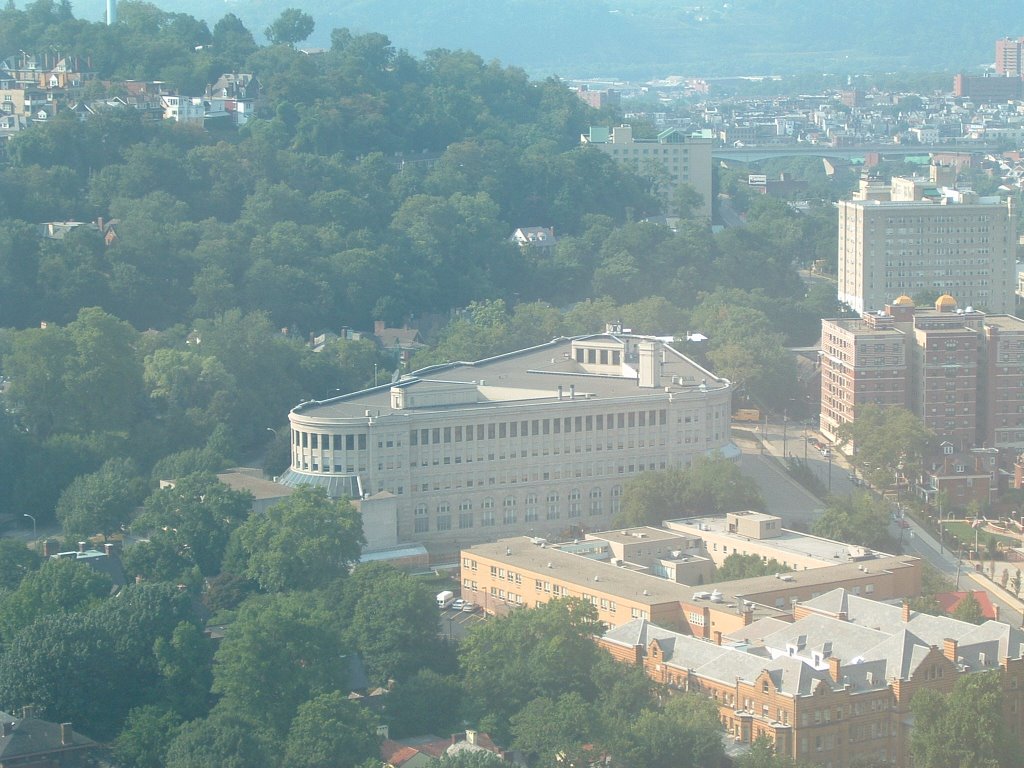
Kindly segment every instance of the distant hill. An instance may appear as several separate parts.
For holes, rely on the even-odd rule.
[[[861,0],[855,4],[804,0],[736,0],[702,5],[662,0],[330,0],[160,0],[155,3],[165,10],[188,13],[211,24],[230,11],[240,17],[262,43],[264,29],[285,7],[300,7],[316,19],[316,32],[305,45],[327,47],[331,30],[343,26],[358,32],[383,32],[397,46],[418,55],[432,48],[469,49],[486,58],[522,67],[535,76],[545,75],[648,78],[676,74],[705,76],[772,73],[916,71],[976,71],[994,59],[994,40],[1000,36],[1024,34],[1019,0],[990,0],[979,13],[955,0]],[[77,16],[93,20],[103,18],[104,0],[79,0],[73,4]]]

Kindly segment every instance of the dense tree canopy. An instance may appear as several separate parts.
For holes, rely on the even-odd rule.
[[[933,444],[934,436],[915,415],[903,407],[866,404],[858,409],[855,420],[841,425],[838,431],[841,446],[852,442],[856,462],[863,470],[865,478],[873,485],[884,488],[893,484],[897,474],[912,478],[921,468],[923,459]]]
[[[845,497],[831,496],[824,512],[813,524],[811,533],[829,539],[883,550],[892,549],[894,543],[888,533],[890,518],[888,503],[866,492],[859,492]]]
[[[1002,683],[998,671],[960,676],[949,696],[933,690],[920,691],[910,702],[916,725],[910,732],[910,749],[915,764],[927,768],[959,768],[966,765],[983,765],[1004,768],[1017,764],[1020,746],[1013,734],[1008,732],[1003,718]]]
[[[315,588],[347,573],[349,566],[358,559],[364,541],[360,515],[347,500],[332,501],[323,489],[304,486],[262,515],[251,517],[237,529],[235,534],[245,559],[244,573],[266,591],[307,590]]]
[[[620,515],[614,521],[615,526],[648,525],[660,525],[663,520],[670,518],[760,508],[762,501],[756,483],[741,473],[736,463],[721,457],[697,457],[687,469],[646,472],[629,481],[624,488]]]

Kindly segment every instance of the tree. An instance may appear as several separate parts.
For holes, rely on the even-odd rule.
[[[696,457],[687,469],[646,472],[629,481],[624,487],[621,511],[614,521],[615,526],[646,525],[659,525],[663,520],[673,517],[683,517],[698,513],[703,514],[759,508],[763,505],[756,483],[742,474],[737,464],[720,456],[710,457]]]
[[[160,705],[146,705],[134,709],[129,713],[125,726],[112,745],[112,752],[118,763],[126,768],[163,768],[165,755],[169,745],[177,733],[181,720],[173,711]]]
[[[726,557],[721,566],[717,568],[715,575],[715,581],[728,581],[738,579],[749,578],[787,572],[791,569],[784,565],[774,558],[764,561],[757,554],[747,555],[735,552]]]
[[[26,547],[24,543],[13,539],[0,539],[0,594],[7,590],[16,589],[26,575],[39,568],[42,562],[38,554]]]
[[[173,586],[131,586],[124,588],[118,596],[95,604],[92,608],[73,614],[61,612],[43,615],[16,633],[0,655],[0,700],[13,709],[33,703],[46,720],[73,722],[94,739],[111,740],[122,728],[129,711],[145,703],[160,679],[153,648],[158,637],[166,637],[185,616],[190,600]]]
[[[437,637],[437,610],[434,596],[424,583],[384,563],[370,563],[357,566],[343,584],[342,614],[351,617],[345,636],[360,654],[372,679],[382,684],[389,679],[405,680],[418,671],[431,666],[442,653]]]
[[[158,637],[153,648],[161,676],[161,699],[169,704],[177,716],[182,720],[205,714],[212,678],[211,666],[213,655],[213,646],[200,628],[191,622],[183,621],[176,626],[169,638]]]
[[[238,528],[235,534],[246,559],[245,576],[257,582],[264,591],[312,590],[346,574],[349,568],[358,558],[364,541],[360,516],[348,500],[330,500],[324,489],[304,486],[263,515],[250,518]]]
[[[148,531],[162,532],[170,536],[177,546],[188,551],[204,576],[211,576],[218,573],[230,533],[248,517],[252,502],[251,493],[233,490],[212,475],[194,474],[176,480],[175,485],[157,490],[145,500],[143,510],[134,520],[133,529],[140,533]]]
[[[110,577],[86,564],[70,559],[59,559],[46,560],[42,567],[27,574],[16,588],[0,597],[0,638],[9,643],[17,632],[30,625],[37,619],[43,616],[60,613],[74,613],[108,596],[111,588]]]
[[[56,515],[64,530],[64,534],[69,541],[84,539],[99,533],[106,539],[131,519],[133,510],[143,496],[144,486],[132,461],[125,459],[110,459],[96,472],[76,478],[61,495],[56,508]]]
[[[1007,729],[1003,716],[1002,678],[997,670],[961,676],[957,681],[951,694],[947,696],[933,690],[924,690],[915,695],[910,704],[916,723],[910,734],[910,749],[915,765],[924,768],[959,768],[966,765],[1009,766],[1016,765],[1020,746],[1017,740]]]
[[[774,742],[766,736],[759,736],[751,745],[750,750],[733,761],[736,768],[796,768],[794,761],[789,756],[776,753]]]
[[[857,463],[862,467],[865,478],[873,485],[880,488],[887,487],[893,483],[898,472],[910,478],[921,469],[923,459],[935,437],[916,416],[906,409],[898,406],[882,406],[867,404],[857,409],[853,421],[845,423],[838,428],[839,447],[852,443]]]
[[[206,768],[213,765],[223,768],[271,768],[277,764],[276,758],[275,738],[265,729],[265,722],[260,718],[250,718],[228,709],[216,707],[207,719],[195,720],[182,725],[167,749],[164,768]]]
[[[1022,580],[1021,570],[1016,568],[1014,575],[1011,579],[1010,584],[1011,591],[1015,596],[1019,596],[1021,588]]]
[[[340,661],[346,650],[330,620],[312,602],[307,594],[293,593],[258,596],[249,599],[240,608],[236,619],[215,655],[213,691],[223,696],[220,706],[267,723],[267,727],[283,737],[301,704],[322,693],[343,689],[345,681],[345,666]]]
[[[577,692],[570,692],[556,698],[541,697],[528,702],[520,711],[512,716],[510,726],[513,736],[512,747],[533,756],[534,761],[540,765],[553,765],[559,762],[559,755],[566,755],[575,758],[580,755],[584,744],[592,741],[597,724],[592,705]]]
[[[968,591],[965,596],[957,605],[951,613],[952,617],[958,620],[974,624],[980,624],[986,621],[980,604],[972,591]]]
[[[640,714],[626,733],[618,737],[613,747],[616,757],[628,765],[642,765],[649,768],[694,768],[718,764],[724,756],[721,738],[722,729],[716,704],[699,694],[679,694],[669,698],[661,710],[648,710]]]
[[[826,510],[814,523],[811,530],[814,535],[837,541],[861,545],[877,549],[889,549],[893,543],[888,534],[889,514],[886,502],[875,498],[865,492],[859,492],[846,497],[829,497]]]
[[[314,30],[315,26],[314,20],[311,16],[296,8],[285,8],[271,25],[266,28],[264,33],[271,44],[276,45],[282,44],[292,46],[308,38]]]
[[[378,755],[379,738],[376,733],[378,718],[357,702],[349,701],[344,693],[335,691],[320,695],[300,706],[286,737],[284,748],[284,763],[295,768],[355,768]]]
[[[387,698],[387,720],[392,738],[401,738],[430,733],[450,733],[458,726],[463,693],[458,678],[444,676],[430,669],[423,669],[404,680],[399,680]]]
[[[482,728],[491,732],[499,742],[508,738],[510,718],[532,701],[540,697],[554,698],[577,691],[587,699],[595,696],[599,686],[590,673],[603,653],[591,639],[598,630],[595,609],[588,603],[573,599],[557,599],[531,610],[516,611],[505,617],[478,625],[463,642],[461,656],[464,685],[473,711],[479,713]]]

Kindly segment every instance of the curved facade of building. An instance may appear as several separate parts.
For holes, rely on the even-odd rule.
[[[617,511],[624,483],[641,472],[686,466],[696,455],[737,453],[728,438],[732,388],[728,380],[717,378],[659,338],[611,332],[587,337],[561,338],[540,346],[472,363],[459,363],[423,369],[387,385],[328,400],[302,403],[290,412],[292,464],[282,483],[324,485],[332,495],[363,498],[384,492],[394,495],[397,505],[395,541],[424,543],[434,554],[455,553],[460,546],[521,533],[541,535],[606,528]]]

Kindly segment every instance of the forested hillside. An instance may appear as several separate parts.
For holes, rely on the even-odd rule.
[[[646,78],[682,73],[695,76],[809,72],[887,72],[895,69],[956,71],[993,61],[995,38],[1022,34],[1019,5],[1015,0],[996,0],[985,5],[985,13],[966,17],[963,4],[947,0],[866,0],[853,6],[810,0],[737,0],[709,3],[673,3],[666,0],[601,0],[597,2],[526,0],[445,0],[413,4],[402,0],[307,0],[300,7],[315,18],[318,26],[308,44],[326,47],[333,27],[384,32],[398,45],[418,55],[435,48],[466,49],[524,68],[535,75],[556,73],[564,77],[596,76]],[[297,5],[289,0],[242,4],[172,0],[165,8],[189,13],[212,24],[228,11],[238,14],[259,35],[284,8]],[[74,12],[93,21],[103,18],[103,0],[76,0]]]
[[[361,519],[350,504],[304,488],[265,514],[250,516],[251,497],[219,483],[212,473],[243,461],[277,474],[288,463],[287,411],[296,403],[385,382],[400,365],[393,351],[339,332],[433,317],[442,328],[413,364],[490,355],[620,320],[642,330],[679,335],[703,327],[713,340],[688,350],[768,404],[789,401],[795,385],[781,345],[814,339],[820,315],[836,310],[829,289],[807,293],[795,266],[835,254],[835,212],[825,204],[800,215],[778,200],[744,200],[748,226],[714,235],[706,221],[683,219],[676,230],[641,220],[660,211],[647,182],[578,143],[588,124],[619,119],[592,112],[556,78],[538,81],[467,52],[434,51],[417,58],[394,48],[385,35],[333,30],[329,52],[310,57],[285,44],[261,47],[238,17],[226,15],[213,25],[142,3],[124,3],[116,27],[75,19],[68,5],[41,1],[0,11],[0,56],[78,56],[97,73],[82,95],[92,111],[83,119],[64,107],[10,139],[0,170],[0,523],[9,531],[28,522],[69,542],[130,540],[122,558],[127,586],[114,598],[109,578],[71,559],[42,559],[19,540],[0,538],[0,710],[35,705],[40,715],[110,744],[112,763],[127,768],[359,766],[376,752],[380,722],[405,736],[478,722],[506,742],[545,759],[593,743],[647,766],[690,753],[696,766],[720,757],[713,708],[678,697],[662,708],[641,674],[603,658],[589,636],[596,626],[591,605],[558,603],[480,634],[459,659],[437,636],[438,615],[428,586],[377,562],[359,565]],[[252,72],[266,93],[253,120],[240,129],[183,127],[116,104],[128,79],[161,80],[196,93],[225,72]],[[509,241],[517,226],[553,226],[559,239],[554,249],[521,249]],[[398,681],[382,713],[352,702],[348,693]],[[369,676],[361,686],[348,677],[357,655]],[[217,646],[202,630],[210,614],[224,640]],[[569,714],[552,737],[551,711]],[[310,338],[332,332],[315,351]]]
[[[236,16],[224,16],[209,33],[204,23],[142,3],[122,3],[120,24],[110,27],[75,19],[66,6],[40,0],[24,9],[0,11],[0,39],[10,51],[48,51],[60,40],[66,54],[88,58],[98,75],[86,88],[96,112],[83,121],[67,110],[13,137],[0,175],[0,362],[5,410],[0,421],[0,494],[14,508],[50,521],[72,479],[99,473],[110,459],[128,479],[178,476],[268,454],[268,468],[281,470],[286,436],[267,446],[289,408],[300,401],[358,388],[396,367],[393,351],[378,351],[370,341],[331,340],[317,353],[306,343],[312,336],[432,316],[441,320],[469,305],[415,363],[482,356],[548,340],[558,334],[598,331],[613,315],[645,330],[683,334],[689,327],[717,328],[710,347],[690,350],[768,404],[788,398],[792,373],[780,369],[779,346],[813,341],[819,316],[835,311],[827,290],[807,297],[794,265],[834,256],[834,214],[827,206],[799,215],[778,201],[754,200],[745,229],[713,235],[705,222],[684,219],[676,231],[639,221],[659,208],[645,181],[577,143],[590,122],[617,119],[590,111],[557,79],[537,81],[466,52],[435,51],[418,59],[394,48],[384,35],[334,30],[330,52],[311,58],[284,44],[262,48]],[[237,70],[255,73],[266,91],[257,118],[241,129],[204,130],[142,119],[137,111],[97,101],[123,93],[126,78],[205,83]],[[559,237],[554,251],[518,248],[508,240],[517,226],[553,226]],[[41,223],[53,221],[104,222],[104,228],[79,226],[58,239],[42,237]],[[214,41],[197,52],[194,41]]]

